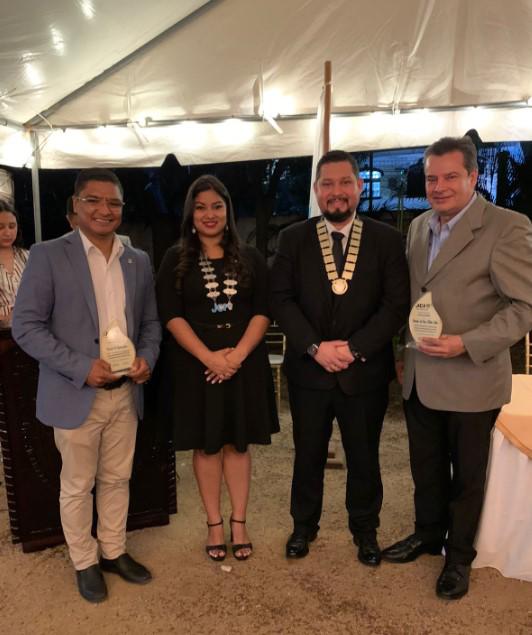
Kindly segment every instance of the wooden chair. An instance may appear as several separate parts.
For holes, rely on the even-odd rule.
[[[286,339],[284,333],[281,332],[278,325],[275,322],[270,325],[270,330],[266,333],[265,340],[268,350],[269,361],[274,377],[274,382],[278,409],[280,410],[281,402],[281,370],[284,359],[286,344]]]

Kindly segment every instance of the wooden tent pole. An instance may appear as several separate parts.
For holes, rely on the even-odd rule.
[[[324,85],[325,89],[324,98],[323,133],[323,155],[330,150],[330,124],[332,104],[332,65],[331,61],[326,61],[324,65]]]
[[[322,153],[325,154],[330,150],[330,125],[332,105],[332,65],[331,61],[326,61],[324,65],[324,88],[325,86],[323,109],[323,125],[322,138],[323,142]],[[336,468],[342,469],[344,465],[341,453],[339,450],[337,440],[331,436],[328,449],[328,456],[326,464],[326,468]]]

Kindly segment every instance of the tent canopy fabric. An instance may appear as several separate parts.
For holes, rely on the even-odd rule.
[[[87,165],[157,165],[171,151],[185,164],[311,155],[314,140],[315,116],[323,82],[323,63],[331,59],[333,72],[332,146],[357,150],[424,145],[445,134],[461,134],[474,126],[484,141],[532,139],[532,108],[526,105],[532,91],[532,0],[513,0],[501,6],[500,0],[374,0],[370,3],[359,0],[182,0],[132,4],[124,0],[48,0],[18,0],[3,8],[0,45],[0,124],[0,162],[15,165],[25,164],[33,152],[25,130],[31,127],[36,133],[42,167],[79,167]],[[284,134],[279,134],[266,119],[274,117]]]

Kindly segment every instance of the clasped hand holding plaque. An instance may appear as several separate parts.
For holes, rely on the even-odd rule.
[[[123,332],[115,321],[113,321],[105,334],[100,339],[100,357],[109,364],[112,373],[121,376],[126,374],[130,371],[136,357],[136,350],[131,340]]]
[[[442,321],[432,302],[432,293],[429,291],[422,295],[412,308],[409,317],[409,327],[414,341],[407,343],[406,348],[417,348],[417,344],[424,338],[429,337],[434,338],[438,338],[442,333],[443,326]]]

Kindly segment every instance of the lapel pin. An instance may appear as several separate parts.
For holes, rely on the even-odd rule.
[[[133,264],[133,260],[130,258],[128,258],[128,264]]]

